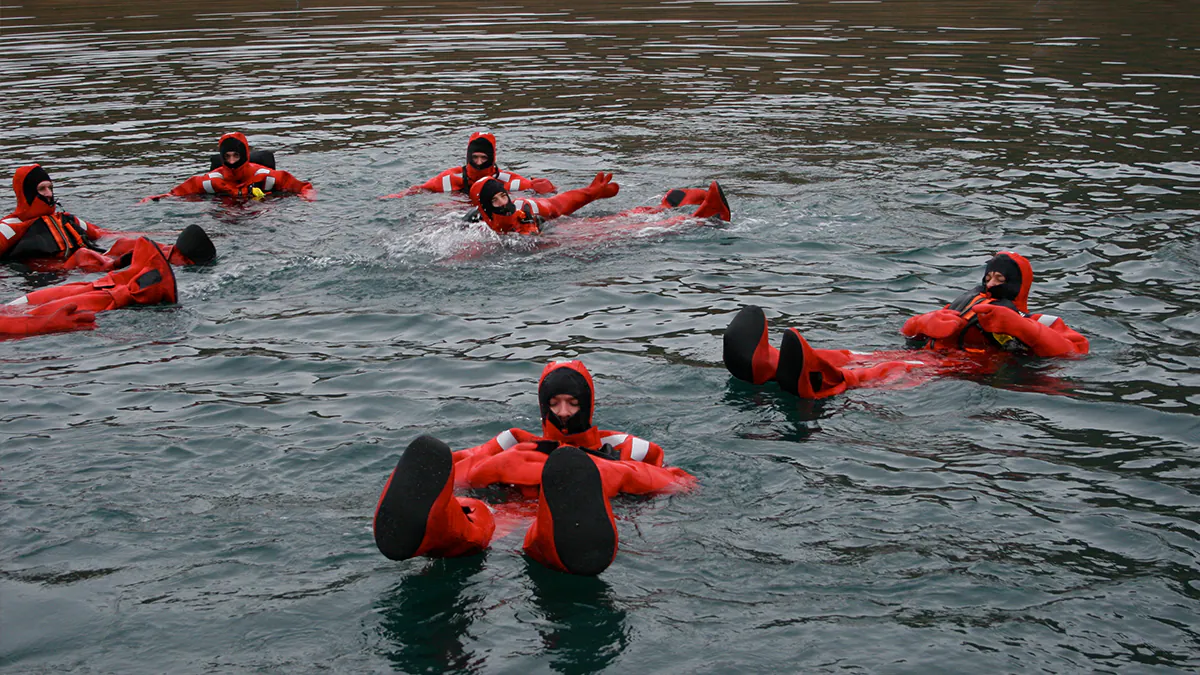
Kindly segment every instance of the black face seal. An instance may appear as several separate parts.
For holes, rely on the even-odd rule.
[[[56,204],[53,195],[48,198],[38,193],[37,188],[40,183],[44,181],[50,181],[51,179],[47,172],[39,165],[27,173],[22,184],[22,189],[27,204],[33,204],[35,199],[40,199],[44,202],[52,206]]]
[[[561,367],[552,371],[542,380],[538,393],[539,402],[542,419],[549,422],[560,431],[568,435],[584,432],[591,428],[592,393],[584,376],[570,367]],[[579,411],[566,420],[562,420],[550,410],[550,401],[555,396],[563,394],[573,396],[581,407]]]
[[[479,200],[480,208],[486,213],[492,216],[503,215],[510,215],[515,213],[515,204],[510,198],[507,204],[503,207],[497,208],[493,206],[492,201],[495,196],[502,193],[507,194],[504,184],[496,179],[489,179],[480,187]]]
[[[1016,301],[1022,286],[1022,278],[1020,268],[1016,262],[1006,255],[1000,254],[991,259],[986,266],[982,283],[986,289],[987,276],[992,272],[998,272],[1006,277],[1004,283],[993,287],[987,291],[990,296],[998,300]]]
[[[494,166],[495,156],[495,150],[490,141],[483,137],[479,137],[469,142],[467,152],[467,164],[478,169],[486,169]],[[471,161],[471,155],[475,153],[483,153],[487,154],[488,160],[481,166],[476,167]]]
[[[220,143],[218,150],[221,156],[223,164],[230,169],[236,169],[240,167],[248,161],[249,152],[245,144],[233,136],[225,137]],[[232,165],[225,161],[224,156],[225,152],[239,152],[240,160]]]

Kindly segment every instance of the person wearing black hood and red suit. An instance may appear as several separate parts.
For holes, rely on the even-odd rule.
[[[769,344],[766,319],[761,307],[743,306],[724,333],[723,361],[733,376],[758,385],[774,379],[784,391],[808,400],[825,398],[853,388],[894,383],[907,373],[951,372],[968,364],[954,353],[1012,353],[1048,357],[1083,355],[1089,352],[1089,341],[1054,315],[1028,312],[1027,301],[1033,278],[1031,265],[1022,255],[1001,250],[987,264],[980,284],[942,308],[908,319],[901,330],[910,347],[922,350],[897,357],[896,352],[857,353],[846,350],[814,349],[794,327],[786,331],[778,351]]]
[[[597,575],[610,565],[617,551],[618,537],[609,500],[618,494],[642,494],[689,489],[696,479],[682,469],[665,467],[662,447],[627,433],[598,429],[592,422],[596,393],[590,373],[579,360],[549,363],[542,372],[537,391],[543,426],[540,435],[512,427],[482,445],[456,452],[432,436],[420,436],[408,446],[388,480],[377,505],[373,525],[377,547],[389,559],[402,560],[418,556],[449,557],[478,553],[487,548],[497,527],[491,509],[480,500],[454,497],[453,487],[481,488],[496,484],[516,485],[526,496],[538,496],[537,514],[524,539],[524,551],[534,560],[553,569],[579,575]]]
[[[0,260],[22,262],[39,271],[78,270],[89,272],[110,271],[127,262],[136,238],[124,236],[119,232],[100,228],[64,211],[58,211],[53,182],[44,168],[37,164],[18,168],[13,179],[17,208],[0,222]],[[215,248],[203,229],[197,225],[190,225],[182,231],[173,245],[159,245],[168,260],[175,265],[206,264],[215,257]],[[120,237],[106,251],[98,245],[100,239],[115,236]]]
[[[288,172],[250,162],[251,148],[245,136],[238,132],[222,135],[217,148],[223,164],[212,171],[192,177],[174,188],[170,192],[145,198],[142,202],[155,201],[168,196],[187,197],[215,195],[244,199],[257,199],[272,193],[295,193],[308,200],[314,200],[317,192],[310,182],[300,180]]]
[[[522,198],[514,201],[500,181],[493,179],[481,179],[471,188],[470,195],[473,203],[477,206],[480,219],[498,234],[536,234],[541,232],[546,221],[573,213],[581,207],[599,199],[611,198],[619,193],[619,185],[612,181],[612,173],[599,172],[589,186],[572,190],[547,198]],[[729,206],[718,184],[714,181],[708,190],[689,190],[685,193],[700,193],[705,195],[693,218],[716,216],[727,222],[730,218]],[[636,208],[616,216],[638,213],[658,213],[670,206]]]
[[[489,132],[476,132],[471,135],[467,148],[466,165],[447,169],[420,185],[413,186],[401,192],[385,195],[382,199],[400,198],[421,192],[444,193],[468,193],[472,185],[484,178],[493,178],[504,184],[506,191],[530,190],[540,194],[552,193],[557,190],[552,182],[544,178],[529,179],[511,171],[499,169],[496,164],[496,138]]]

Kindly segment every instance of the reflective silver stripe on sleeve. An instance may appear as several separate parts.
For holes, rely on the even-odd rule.
[[[517,438],[512,434],[511,430],[507,430],[497,436],[495,440],[499,443],[503,450],[507,450],[515,446],[518,442]]]
[[[635,437],[634,437],[632,442],[631,451],[631,459],[638,461],[644,460],[648,453],[650,445],[648,441]]]
[[[534,215],[540,215],[540,211],[537,202],[533,200],[529,200],[527,203],[531,204],[532,210]]]
[[[264,192],[271,192],[275,184],[275,176],[269,176],[264,182]]]
[[[255,175],[265,174],[269,174],[270,173],[270,169],[266,168],[261,168],[256,171]]]
[[[205,190],[208,194],[215,194],[214,188],[213,188],[211,179],[203,181],[203,186]]]
[[[448,174],[442,178],[442,191],[448,193],[452,191],[451,178]]]
[[[6,304],[8,305],[13,306],[20,306],[28,304],[28,296],[22,296]]]
[[[11,227],[5,222],[0,222],[0,232],[6,239],[11,238],[15,236],[15,230]]]
[[[223,178],[223,174],[219,171],[213,171],[208,174],[209,179],[210,178]]]
[[[1039,317],[1038,322],[1044,325],[1049,326],[1055,322],[1059,317],[1052,315],[1048,315],[1044,314]]]
[[[502,172],[497,175],[497,179],[503,182],[508,182],[512,176],[506,172]]]
[[[521,190],[521,182],[519,179],[512,182],[509,189],[512,190]]]
[[[616,446],[624,442],[630,435],[621,433],[603,437],[600,440],[602,445],[605,444]]]

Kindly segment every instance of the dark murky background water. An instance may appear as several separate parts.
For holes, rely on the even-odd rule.
[[[4,172],[36,160],[49,168],[66,208],[106,227],[168,234],[195,222],[212,232],[222,256],[213,268],[180,271],[181,304],[102,314],[97,331],[2,343],[0,668],[6,672],[697,672],[1193,672],[1199,667],[1198,368],[1200,22],[1193,2],[666,2],[644,6],[399,4],[67,2],[1,2]],[[546,359],[581,356],[598,378],[601,424],[656,440],[703,484],[694,494],[617,502],[622,552],[599,580],[563,578],[522,559],[518,530],[475,559],[390,563],[375,551],[369,529],[374,501],[399,450],[422,430],[466,448],[511,425],[536,428],[535,379]],[[721,364],[719,335],[740,303],[763,304],[776,330],[797,325],[817,347],[898,348],[903,318],[945,302],[974,281],[993,250],[1022,251],[1037,271],[1031,306],[1059,314],[1093,341],[1084,360],[1010,362],[995,375],[944,379],[906,390],[858,390],[815,406],[731,380]],[[501,165],[576,188],[600,170],[616,172],[621,195],[586,209],[539,245],[501,243],[479,230],[462,230],[444,195],[375,200],[460,162],[469,132],[482,127],[498,133]],[[320,201],[278,200],[231,209],[210,202],[134,204],[205,168],[217,136],[238,129],[320,190]],[[570,234],[571,223],[656,201],[667,188],[722,180],[736,216],[729,226],[690,224],[598,238]],[[58,280],[0,269],[3,299]]]

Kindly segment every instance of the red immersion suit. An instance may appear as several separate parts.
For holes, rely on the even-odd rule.
[[[374,523],[376,544],[384,555],[396,561],[416,556],[447,557],[481,552],[489,545],[496,526],[491,510],[481,500],[453,497],[453,487],[483,487],[495,484],[515,485],[539,498],[537,515],[524,540],[524,551],[537,561],[559,571],[590,575],[598,574],[611,563],[617,551],[617,533],[608,498],[622,493],[639,494],[685,490],[696,480],[683,469],[663,467],[662,447],[626,433],[600,430],[592,424],[595,401],[593,380],[584,365],[577,361],[548,363],[539,381],[539,399],[544,427],[540,436],[514,427],[479,446],[453,453],[438,440],[426,435],[416,439],[402,455],[377,504]],[[550,402],[557,395],[573,396],[580,410],[563,421],[553,412]]]
[[[472,185],[485,178],[493,178],[504,184],[506,191],[531,190],[541,194],[554,192],[556,188],[552,182],[544,178],[529,179],[511,171],[499,169],[496,165],[496,140],[492,134],[484,132],[476,132],[471,135],[467,148],[466,165],[447,169],[420,185],[413,186],[401,192],[386,195],[381,198],[400,198],[421,192],[446,193],[468,193]],[[472,154],[479,152],[488,154],[488,160],[479,166],[472,162]]]
[[[254,198],[256,189],[263,194],[278,193],[295,193],[305,199],[314,200],[317,192],[310,182],[300,180],[288,172],[249,162],[251,150],[247,139],[243,134],[235,132],[222,135],[217,148],[221,154],[228,150],[239,151],[240,160],[233,164],[224,164],[209,172],[191,177],[167,193],[144,198],[141,203],[169,196],[190,197],[205,195],[218,195],[239,198]]]
[[[1034,274],[1027,260],[1019,254],[1001,251],[989,261],[984,274],[985,282],[941,309],[910,318],[900,331],[920,350],[895,360],[890,353],[860,354],[845,350],[813,349],[794,327],[786,331],[778,351],[769,344],[765,314],[758,306],[744,306],[725,331],[723,357],[726,367],[735,377],[758,385],[774,379],[786,392],[808,399],[826,398],[851,388],[881,385],[896,381],[908,372],[931,369],[952,370],[964,361],[945,355],[957,352],[1010,352],[1052,357],[1088,354],[1088,340],[1067,326],[1061,318],[1046,314],[1028,313],[1027,301]],[[985,285],[989,272],[1003,272],[1006,282],[990,289]]]

